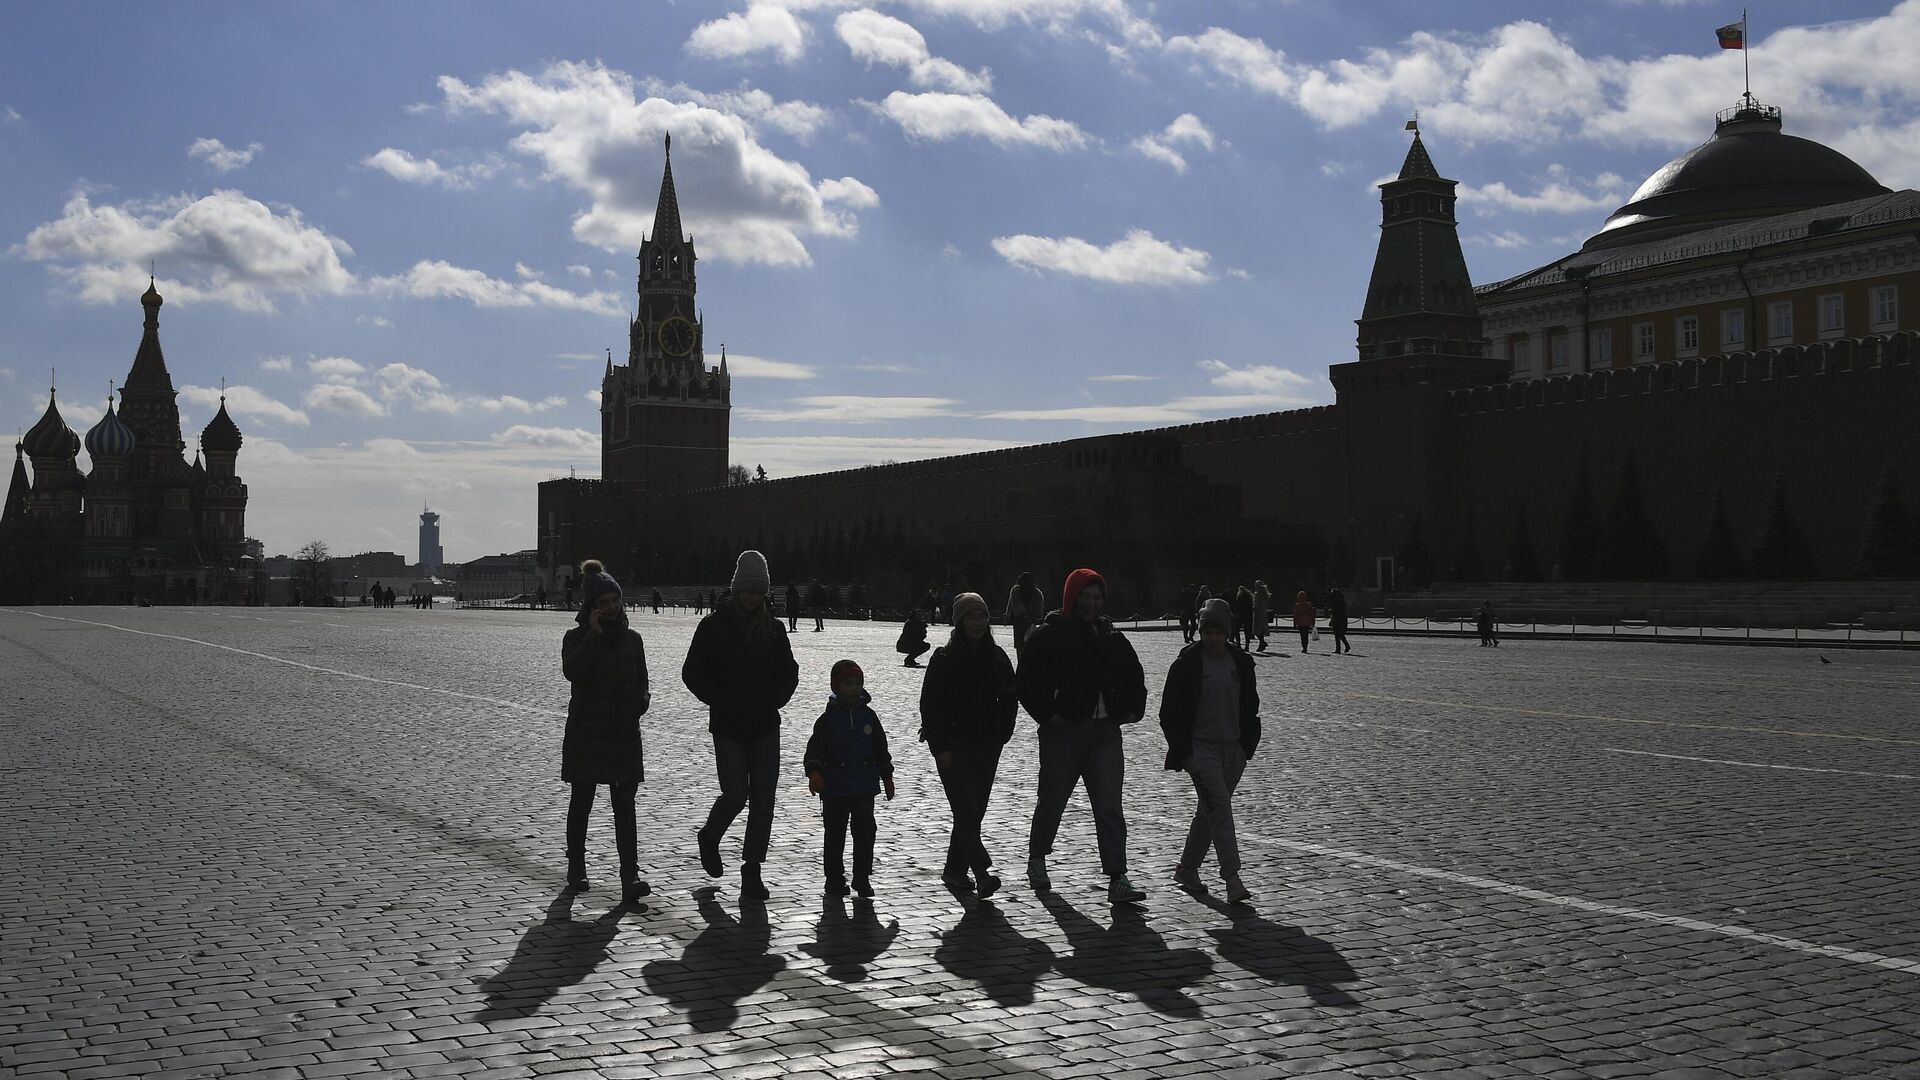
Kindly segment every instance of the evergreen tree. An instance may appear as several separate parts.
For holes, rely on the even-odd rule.
[[[1599,520],[1595,508],[1588,456],[1583,446],[1576,474],[1574,487],[1563,523],[1558,546],[1558,559],[1563,579],[1569,581],[1591,580],[1597,569]]]
[[[1511,580],[1521,582],[1539,581],[1542,575],[1538,553],[1531,536],[1526,502],[1521,501],[1514,532],[1507,551],[1507,573]]]
[[[1870,511],[1856,573],[1862,578],[1899,579],[1920,575],[1920,554],[1896,469],[1890,462],[1881,473],[1874,503]]]
[[[1788,500],[1786,479],[1783,473],[1776,473],[1772,498],[1766,514],[1766,523],[1751,557],[1752,577],[1762,580],[1776,580],[1806,578],[1816,576],[1808,542],[1795,517]]]
[[[1483,582],[1489,578],[1481,559],[1476,538],[1476,520],[1474,511],[1470,506],[1466,512],[1460,543],[1452,569],[1453,580],[1463,582]]]
[[[1726,509],[1723,493],[1716,490],[1706,536],[1696,562],[1694,579],[1706,581],[1736,580],[1742,577],[1744,572],[1743,562]]]
[[[1636,457],[1630,451],[1623,465],[1619,488],[1609,509],[1600,547],[1602,573],[1611,580],[1648,581],[1665,579],[1669,570],[1665,547],[1646,508]]]

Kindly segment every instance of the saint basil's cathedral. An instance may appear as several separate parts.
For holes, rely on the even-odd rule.
[[[244,518],[249,490],[235,470],[243,439],[222,398],[218,412],[200,433],[198,453],[187,463],[175,390],[159,340],[160,294],[152,282],[142,298],[144,329],[130,372],[104,414],[82,438],[62,418],[54,391],[42,416],[20,439],[0,523],[0,559],[9,571],[0,581],[0,598],[8,602],[247,603],[254,597],[253,560],[246,556]],[[92,466],[82,474],[77,457],[84,444]]]

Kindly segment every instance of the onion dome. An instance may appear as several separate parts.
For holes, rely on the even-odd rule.
[[[156,281],[150,276],[150,285],[148,290],[142,295],[141,300],[143,307],[151,311],[158,309],[164,302],[161,296],[157,291]]]
[[[1658,169],[1585,245],[1586,249],[1601,248],[1685,232],[1714,225],[1869,198],[1889,193],[1869,172],[1842,153],[1815,141],[1783,134],[1781,109],[1749,100],[1718,115],[1714,137]]]
[[[50,390],[49,403],[43,417],[21,438],[21,443],[29,457],[37,459],[70,459],[77,455],[79,444],[78,436],[69,428],[59,414],[54,396]]]
[[[223,394],[219,409],[203,430],[201,436],[201,445],[207,452],[224,452],[237,453],[241,448],[243,441],[242,435],[227,411]]]
[[[110,399],[106,412],[98,423],[86,434],[85,445],[90,456],[97,461],[102,458],[123,458],[131,455],[136,444],[136,438],[133,432],[117,415]]]

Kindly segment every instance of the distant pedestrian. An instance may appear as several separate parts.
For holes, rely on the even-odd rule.
[[[1476,621],[1482,647],[1497,647],[1499,643],[1497,632],[1497,619],[1489,601],[1483,603],[1476,613]]]
[[[942,624],[951,624],[951,618],[952,604],[955,594],[954,588],[949,581],[942,586],[939,597],[939,605],[935,613],[935,620]]]
[[[796,584],[790,581],[786,587],[784,597],[788,627],[790,633],[797,632],[802,601],[800,592]]]
[[[373,600],[373,605],[377,608],[383,605],[384,595],[380,581],[374,581],[369,590]]]
[[[548,594],[544,584],[537,587],[535,595],[536,605],[539,608],[544,609],[547,603],[548,598]]]
[[[384,606],[388,608],[393,608],[396,598],[396,594],[392,587],[389,586],[384,589]]]
[[[1236,590],[1232,604],[1232,611],[1235,622],[1233,633],[1239,645],[1244,649],[1250,646],[1253,634],[1254,610],[1255,606],[1253,591],[1248,587],[1243,585]]]
[[[570,577],[565,581],[564,596],[564,604],[565,608],[571,610],[573,607],[573,599],[576,589],[575,579]]]
[[[1265,582],[1257,579],[1254,584],[1252,622],[1250,629],[1251,636],[1257,638],[1258,649],[1264,653],[1267,649],[1267,632],[1270,619],[1271,594]]]
[[[896,643],[896,650],[905,656],[904,667],[921,667],[917,658],[927,652],[930,647],[927,641],[927,623],[917,608],[909,612]]]
[[[889,802],[895,797],[893,766],[885,732],[864,688],[863,673],[855,661],[846,658],[835,663],[829,673],[833,690],[826,709],[817,720],[803,756],[810,792],[822,799],[825,832],[822,864],[828,897],[845,897],[848,891],[843,845],[850,828],[853,839],[853,891],[866,898],[874,895],[871,878],[877,829],[874,814],[874,799],[883,789]]]
[[[643,742],[638,720],[651,705],[643,638],[628,624],[620,587],[596,559],[583,562],[584,601],[562,643],[562,668],[571,689],[562,753],[562,780],[572,786],[566,829],[567,882],[570,888],[587,889],[586,833],[598,785],[608,785],[614,819],[623,902],[630,903],[651,892],[647,882],[639,877],[635,801],[638,786],[644,779]]]
[[[1016,653],[1023,649],[1031,630],[1046,614],[1044,595],[1035,583],[1031,572],[1022,572],[1010,591],[1005,612],[1012,628],[1012,635]]]
[[[932,752],[953,820],[942,877],[943,884],[984,898],[997,890],[1001,882],[991,871],[992,861],[983,844],[981,829],[1003,747],[1013,735],[1017,713],[1017,686],[1013,663],[992,637],[990,612],[983,597],[967,592],[954,599],[956,625],[946,644],[933,653],[920,694],[921,738]]]
[[[864,586],[856,582],[848,586],[847,600],[849,608],[854,617],[863,619],[870,617],[867,611],[867,600]]]
[[[817,578],[810,585],[807,597],[807,604],[815,621],[814,632],[822,632],[824,628],[824,614],[828,601],[827,591]]]
[[[1178,619],[1184,643],[1192,643],[1195,639],[1198,602],[1198,589],[1194,584],[1188,584],[1179,591],[1176,602]]]
[[[767,563],[760,551],[741,552],[732,578],[731,601],[702,618],[690,645],[681,671],[684,684],[708,708],[720,793],[697,837],[703,870],[712,878],[724,873],[719,843],[744,806],[749,810],[741,865],[741,897],[752,901],[769,898],[760,869],[768,854],[779,769],[781,708],[788,703],[798,684],[798,671],[784,627],[772,615],[765,599],[771,588]]]
[[[1310,652],[1310,642],[1316,618],[1316,610],[1306,591],[1302,590],[1297,592],[1293,613],[1293,624],[1300,637],[1302,654]]]
[[[1230,613],[1223,602],[1213,599],[1200,614],[1200,641],[1183,649],[1168,670],[1158,716],[1168,747],[1165,768],[1188,772],[1195,787],[1198,803],[1174,877],[1183,887],[1204,892],[1198,870],[1210,847],[1217,855],[1229,903],[1243,903],[1252,895],[1243,883],[1231,799],[1260,739],[1259,701],[1252,658],[1230,642]]]
[[[651,602],[651,609],[653,614],[659,614],[663,598],[659,590],[655,588],[651,590],[650,600]]]
[[[1083,567],[1072,572],[1064,585],[1062,606],[1034,631],[1021,655],[1017,678],[1021,703],[1039,724],[1040,772],[1029,839],[1028,878],[1037,891],[1051,890],[1045,859],[1051,854],[1063,811],[1076,786],[1084,780],[1093,812],[1102,870],[1109,877],[1109,900],[1128,904],[1145,898],[1128,878],[1125,820],[1121,802],[1124,768],[1121,727],[1140,720],[1147,701],[1143,670],[1132,646],[1104,615],[1105,585],[1099,573]]]
[[[1336,585],[1331,591],[1328,598],[1330,613],[1330,627],[1334,636],[1334,650],[1336,655],[1343,652],[1350,653],[1352,650],[1346,634],[1349,616],[1347,595]]]

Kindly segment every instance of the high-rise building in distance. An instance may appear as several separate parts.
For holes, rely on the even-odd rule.
[[[441,515],[424,507],[420,516],[419,535],[419,561],[422,574],[431,575],[437,572],[443,563],[443,555],[440,541],[439,520]]]

